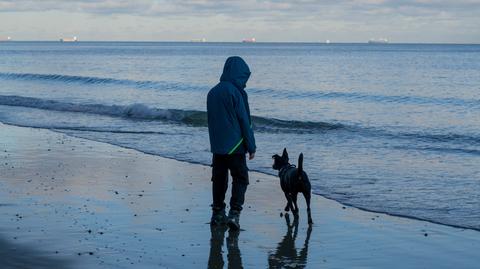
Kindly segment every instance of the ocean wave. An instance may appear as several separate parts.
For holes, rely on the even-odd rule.
[[[450,97],[441,98],[435,97],[430,97],[407,95],[386,95],[372,94],[360,92],[333,92],[311,91],[281,91],[273,89],[259,89],[253,88],[248,91],[258,94],[275,96],[276,98],[311,99],[338,99],[350,102],[363,102],[387,104],[393,103],[396,104],[431,105],[463,107],[473,109],[480,109],[480,100],[474,99],[466,99]]]
[[[82,104],[65,102],[29,97],[0,95],[0,105],[24,107],[63,112],[70,112],[94,114],[138,120],[156,120],[188,125],[196,127],[207,127],[207,113],[204,111],[169,109],[165,109],[149,107],[143,104],[134,104],[125,106],[117,105],[93,104]],[[254,116],[251,118],[254,122],[256,130],[266,132],[283,132],[308,133],[321,131],[325,131],[344,128],[345,126],[341,124],[321,122],[308,122],[284,120]]]
[[[160,81],[151,81],[147,80],[143,81],[124,79],[106,78],[90,76],[63,75],[61,74],[47,74],[25,73],[0,73],[0,78],[3,79],[15,80],[32,81],[48,81],[64,83],[71,83],[95,85],[117,85],[128,86],[138,88],[163,89],[189,90],[193,89],[193,87],[179,83]]]
[[[363,93],[364,92],[307,91],[298,89],[289,91],[285,90],[273,89],[249,88],[248,92],[257,95],[274,96],[275,98],[296,99],[339,99],[351,102],[393,103],[404,104],[427,105],[443,105],[466,107],[472,109],[480,109],[480,100],[476,99],[466,99],[450,97],[443,98],[406,95],[387,95]],[[210,88],[207,86],[191,85],[177,82],[155,81],[147,80],[142,81],[138,80],[107,78],[98,77],[54,74],[16,73],[0,73],[0,79],[21,80],[28,80],[51,81],[63,83],[75,83],[101,85],[119,85],[144,89],[172,90],[177,91],[197,91],[202,90],[206,91]]]
[[[451,133],[413,132],[394,132],[378,128],[366,127],[350,125],[332,122],[286,120],[257,116],[252,116],[252,120],[254,124],[254,129],[259,132],[274,133],[317,134],[332,131],[344,131],[349,133],[353,133],[369,137],[386,137],[391,139],[412,140],[422,142],[437,144],[446,143],[455,144],[455,147],[446,146],[445,150],[449,152],[460,152],[477,154],[478,150],[470,148],[480,146],[480,137],[475,135]],[[207,113],[204,111],[156,108],[147,106],[143,104],[119,105],[93,104],[81,104],[29,97],[4,95],[0,95],[0,105],[22,107],[64,112],[69,112],[93,114],[129,119],[129,120],[160,121],[177,124],[183,124],[195,127],[207,127]],[[445,147],[441,147],[434,150],[439,150]],[[100,132],[103,130],[92,130]],[[430,150],[435,148],[431,147]]]
[[[46,74],[24,73],[0,73],[0,78],[6,79],[29,80],[42,80],[59,81],[69,83],[73,82],[78,83],[99,84],[103,83],[128,84],[135,81],[118,79],[108,78],[93,77],[83,76],[78,76],[55,74]]]
[[[417,146],[419,147],[411,146],[395,146],[392,148],[396,149],[405,150],[427,151],[439,152],[444,153],[457,153],[473,155],[480,155],[480,150],[476,149],[461,148],[447,147],[425,147]]]

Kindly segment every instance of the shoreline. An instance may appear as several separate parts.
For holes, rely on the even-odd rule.
[[[366,212],[387,215],[393,217],[403,218],[413,220],[427,222],[433,224],[441,225],[462,230],[469,230],[473,231],[480,232],[480,228],[465,227],[459,225],[443,223],[438,221],[426,219],[420,217],[391,213],[384,211],[378,211],[355,205],[347,203],[342,202],[333,198],[331,198],[319,193],[317,193],[312,190],[312,195],[319,196],[325,199],[338,203],[343,206],[350,207]],[[117,144],[102,141],[98,141],[91,139],[68,134],[52,129],[43,128],[39,127],[32,127],[0,122],[0,124],[18,127],[23,128],[30,128],[35,129],[44,130],[65,135],[75,138],[79,139],[83,139],[94,142],[99,143],[104,143],[113,146],[135,151],[144,154],[156,157],[159,157],[180,162],[188,164],[198,165],[203,166],[208,168],[211,167],[207,164],[199,162],[183,160],[157,154],[152,153],[135,148]],[[265,175],[265,176],[276,177],[274,173],[270,174],[259,170],[254,169],[250,169],[249,171]]]
[[[309,229],[306,221],[304,200],[300,198],[300,219],[297,227],[288,225],[286,217],[280,217],[285,202],[276,178],[262,173],[252,172],[244,211],[240,219],[243,231],[236,235],[220,230],[210,230],[208,223],[210,215],[210,172],[207,166],[161,157],[105,143],[70,136],[49,130],[0,124],[1,134],[0,215],[0,239],[9,243],[8,248],[15,249],[26,246],[49,259],[65,261],[65,268],[192,268],[223,264],[242,265],[246,268],[264,268],[294,262],[300,267],[315,268],[321,266],[329,268],[362,267],[376,268],[397,267],[475,268],[480,260],[476,251],[480,246],[480,234],[475,230],[456,228],[440,224],[360,210],[318,195],[312,197],[313,227]],[[1,260],[8,256],[0,250]],[[13,264],[6,264],[7,268],[15,268]],[[17,255],[7,250],[8,255]],[[35,255],[25,254],[27,258]]]

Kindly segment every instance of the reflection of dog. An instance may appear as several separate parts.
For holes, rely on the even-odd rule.
[[[299,192],[303,193],[307,205],[308,221],[309,225],[313,223],[311,216],[310,202],[311,194],[311,185],[307,175],[303,170],[303,154],[301,153],[298,160],[298,168],[290,164],[286,147],[283,151],[282,156],[276,154],[271,157],[274,158],[273,169],[279,170],[280,184],[287,200],[287,204],[284,211],[288,211],[291,209],[295,217],[298,217],[297,195]]]
[[[269,268],[273,269],[280,268],[305,268],[307,263],[308,247],[310,237],[312,229],[311,225],[308,226],[306,238],[302,249],[298,253],[295,246],[295,242],[298,232],[298,219],[295,218],[292,227],[290,224],[290,219],[288,214],[286,214],[285,217],[288,229],[286,234],[282,240],[278,245],[275,253],[271,253],[268,258]]]

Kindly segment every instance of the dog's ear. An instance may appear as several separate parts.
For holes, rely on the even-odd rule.
[[[282,154],[282,158],[287,161],[289,160],[288,153],[285,147]]]

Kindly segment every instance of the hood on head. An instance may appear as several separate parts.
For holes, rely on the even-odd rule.
[[[219,81],[228,81],[232,83],[237,87],[241,89],[244,89],[249,78],[251,73],[249,68],[245,61],[240,57],[236,56],[232,56],[227,59],[225,63],[222,75]]]

